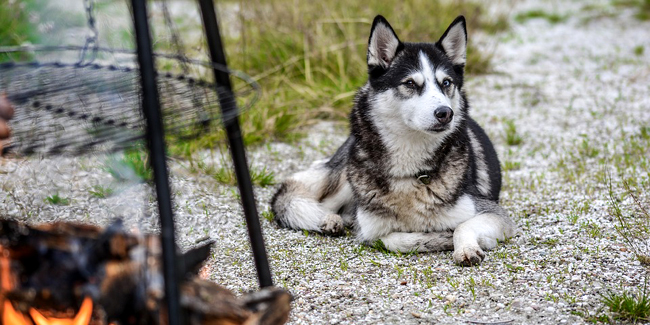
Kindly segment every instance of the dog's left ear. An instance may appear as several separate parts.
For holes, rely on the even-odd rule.
[[[466,62],[467,34],[466,27],[466,22],[464,16],[458,16],[451,24],[436,44],[451,60],[454,65],[460,65],[464,66]]]
[[[402,45],[388,21],[383,16],[379,15],[374,18],[369,39],[367,58],[367,63],[370,68],[378,66],[385,70],[389,67]]]

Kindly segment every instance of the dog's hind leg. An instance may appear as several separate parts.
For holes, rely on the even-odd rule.
[[[327,166],[326,161],[320,161],[314,163],[308,170],[297,173],[288,178],[280,187],[274,196],[271,203],[276,222],[283,227],[308,230],[333,235],[338,235],[344,233],[344,224],[341,216],[336,213],[351,200],[352,196],[351,190],[341,170],[336,170]]]
[[[453,232],[449,231],[444,231],[440,232],[420,233],[394,232],[380,238],[385,247],[390,251],[406,253],[413,252],[447,251],[453,249]]]
[[[485,254],[483,250],[489,250],[495,248],[498,240],[504,240],[515,235],[517,231],[516,226],[513,221],[509,218],[506,211],[493,201],[481,199],[475,199],[475,203],[477,211],[476,216],[462,223],[455,229],[453,237],[454,249],[453,258],[456,263],[465,266],[469,266],[479,264],[483,261]]]

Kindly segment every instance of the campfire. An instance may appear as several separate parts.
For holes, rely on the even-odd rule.
[[[0,311],[2,322],[1,324],[12,325],[85,325],[90,324],[93,310],[93,302],[91,298],[85,297],[78,312],[75,316],[67,318],[61,318],[47,317],[37,310],[33,308],[29,308],[29,317],[19,311],[16,311],[11,301],[5,298],[6,294],[12,292],[12,285],[15,281],[11,280],[12,274],[10,268],[11,262],[9,258],[9,251],[0,246],[0,275],[1,279],[0,286],[0,301],[4,300]]]
[[[161,267],[161,250],[159,238],[153,235],[139,236],[127,233],[119,220],[105,229],[93,226],[58,223],[34,227],[13,221],[0,219],[0,312],[2,324],[37,325],[166,324],[166,311],[164,303],[164,283]],[[269,288],[238,298],[226,289],[212,282],[200,279],[196,274],[210,251],[210,242],[179,256],[182,278],[179,279],[183,317],[188,324],[282,324],[286,322],[290,308],[291,295],[285,291],[277,288]]]

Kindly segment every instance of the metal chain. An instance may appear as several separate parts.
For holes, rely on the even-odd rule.
[[[184,74],[189,74],[189,68],[187,64],[188,58],[184,54],[184,48],[170,15],[169,10],[167,5],[168,1],[164,0],[160,2],[161,4],[166,25],[167,25],[171,36],[172,43],[175,48],[175,55],[181,65]]]
[[[87,17],[87,23],[88,27],[91,32],[91,35],[86,37],[85,44],[81,51],[79,60],[78,65],[87,65],[93,62],[97,55],[99,45],[98,40],[99,33],[96,25],[96,21],[94,15],[94,0],[84,0],[84,5]],[[87,50],[92,47],[91,55],[88,61],[86,61]]]
[[[183,74],[188,75],[190,74],[188,62],[190,61],[185,54],[185,49],[179,36],[170,14],[168,7],[168,0],[163,0],[161,3],[164,18],[170,34],[172,43],[175,48],[174,56],[180,64]],[[201,114],[201,96],[198,92],[194,92],[191,97],[193,105],[197,110],[199,115],[202,115],[203,127],[202,129],[198,130],[197,136],[201,133],[208,130],[209,125],[211,124],[211,120],[209,116],[205,111]]]

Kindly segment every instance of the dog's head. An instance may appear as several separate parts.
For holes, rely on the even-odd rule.
[[[436,43],[404,43],[399,40],[396,34],[384,17],[378,15],[374,20],[369,39],[367,58],[370,86],[376,93],[375,114],[386,121],[397,122],[408,128],[430,134],[444,134],[455,128],[465,115],[464,98],[462,91],[464,66],[466,61],[467,34],[464,16],[456,18]]]

